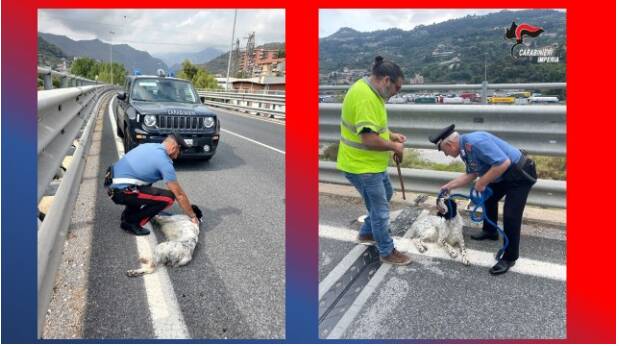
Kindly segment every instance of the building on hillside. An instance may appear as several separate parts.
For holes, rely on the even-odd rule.
[[[410,84],[424,84],[424,79],[423,75],[416,73],[415,74],[414,78],[410,78]]]
[[[281,50],[276,49],[254,48],[251,57],[247,50],[242,51],[240,55],[239,68],[238,72],[243,74],[248,77],[275,76],[285,76],[285,57],[279,57]]]
[[[262,77],[257,77],[241,79],[236,79],[231,83],[235,91],[244,92],[265,92],[263,93],[272,92],[281,92],[285,91],[285,77],[275,76],[260,76]]]
[[[238,78],[234,78],[230,77],[229,80],[228,88],[226,88],[226,82],[227,78],[225,77],[215,77],[215,79],[217,82],[219,88],[226,90],[226,89],[229,90],[233,89],[233,83],[238,80],[240,80]]]

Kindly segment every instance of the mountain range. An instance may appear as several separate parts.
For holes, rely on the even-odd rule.
[[[168,67],[162,60],[151,56],[148,52],[137,50],[126,44],[111,45],[97,39],[89,40],[73,40],[65,36],[39,32],[39,42],[41,45],[41,39],[47,43],[57,47],[66,57],[88,57],[105,62],[110,60],[110,46],[112,49],[112,60],[123,64],[130,73],[135,69],[139,69],[142,74],[156,74],[156,70],[161,68],[167,71]]]
[[[170,67],[170,71],[175,71],[179,70],[182,62],[187,59],[194,64],[206,63],[210,61],[223,53],[223,51],[215,48],[208,47],[198,52],[176,52],[160,54],[157,54],[157,57],[164,61]]]
[[[375,56],[379,55],[400,65],[407,79],[421,73],[425,83],[480,83],[484,77],[484,61],[487,67],[487,81],[492,82],[560,82],[565,80],[566,35],[565,12],[550,10],[525,10],[523,11],[503,11],[480,16],[472,15],[431,25],[420,25],[409,31],[394,28],[370,32],[360,32],[350,28],[342,28],[334,34],[320,39],[319,57],[320,73],[327,74],[347,68],[369,70]],[[541,27],[545,30],[538,38],[525,37],[523,47],[536,48],[550,46],[555,46],[555,54],[559,56],[559,63],[537,63],[536,59],[526,58],[513,59],[510,55],[510,49],[515,42],[504,38],[506,29],[510,27],[513,20],[518,24],[525,23]]]

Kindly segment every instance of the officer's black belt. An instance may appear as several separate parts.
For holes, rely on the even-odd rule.
[[[505,179],[514,181],[522,179],[518,178],[523,178],[533,184],[536,183],[537,179],[528,173],[525,168],[528,165],[534,165],[533,159],[529,158],[526,151],[521,149],[521,156],[519,160],[508,169]]]

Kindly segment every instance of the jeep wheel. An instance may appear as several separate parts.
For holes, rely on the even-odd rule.
[[[129,135],[128,130],[126,126],[125,128],[125,134],[126,134],[123,138],[123,145],[125,153],[125,154],[135,147],[134,143],[132,142],[130,134]]]

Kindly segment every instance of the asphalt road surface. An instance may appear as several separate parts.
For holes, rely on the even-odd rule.
[[[359,199],[320,195],[320,292],[327,298],[330,293],[324,288],[350,285],[339,305],[333,305],[329,314],[320,317],[320,338],[367,339],[496,339],[543,338],[558,339],[566,337],[566,322],[565,239],[556,238],[557,230],[553,230],[552,237],[539,236],[540,231],[531,232],[524,226],[521,242],[521,257],[516,266],[505,275],[494,277],[487,273],[499,244],[491,241],[477,242],[467,237],[474,229],[465,226],[465,241],[474,265],[468,266],[447,257],[442,249],[434,247],[425,254],[419,254],[411,243],[400,235],[396,237],[396,247],[411,254],[414,260],[410,266],[402,267],[378,264],[370,271],[361,273],[356,281],[348,282],[345,275],[355,270],[351,259],[368,248],[353,241],[360,225],[354,221],[366,211]],[[393,212],[392,230],[400,221],[397,210]]]
[[[71,318],[78,326],[62,325],[63,319],[48,318],[48,330],[75,329],[77,334],[60,336],[47,332],[46,337],[72,337],[88,339],[172,339],[183,338],[206,339],[279,339],[285,337],[285,259],[284,236],[285,128],[283,124],[239,115],[228,111],[216,111],[222,122],[222,132],[216,155],[208,162],[183,161],[175,163],[178,180],[192,203],[200,206],[204,213],[204,220],[192,261],[184,267],[159,269],[156,273],[142,278],[128,278],[125,271],[140,267],[139,257],[149,253],[162,238],[160,232],[153,231],[150,237],[137,237],[120,229],[119,222],[122,208],[109,200],[102,186],[102,177],[106,167],[118,160],[118,147],[109,114],[110,108],[107,104],[95,131],[100,131],[100,150],[87,158],[96,168],[92,177],[85,176],[85,182],[92,181],[96,187],[87,196],[79,195],[70,231],[72,235],[85,224],[92,241],[82,248],[87,262],[76,267],[85,267],[84,286],[69,292],[64,300],[69,302],[82,299],[83,303],[67,307],[56,296],[49,311],[67,310],[80,318]],[[62,277],[70,277],[71,266],[64,263]],[[57,282],[58,291],[66,289],[67,283]],[[168,212],[182,213],[176,203]],[[75,306],[84,307],[75,312]],[[160,182],[154,186],[165,187]],[[60,317],[63,312],[53,312]]]

